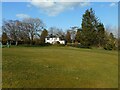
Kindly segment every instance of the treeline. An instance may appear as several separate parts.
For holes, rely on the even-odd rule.
[[[3,21],[2,32],[2,43],[4,44],[8,43],[12,44],[12,43],[16,45],[20,44],[35,45],[46,45],[45,42],[45,37],[49,35],[55,35],[60,37],[65,40],[67,46],[82,47],[86,48],[95,47],[99,47],[103,48],[107,50],[117,49],[118,48],[118,44],[117,43],[118,39],[114,37],[113,33],[108,33],[105,28],[103,23],[95,16],[95,12],[91,8],[90,10],[86,10],[84,14],[83,15],[82,21],[81,28],[77,27],[73,27],[67,30],[66,32],[61,29],[55,27],[51,27],[48,31],[45,27],[45,24],[38,18],[27,18],[21,21],[17,20],[5,20]]]
[[[7,42],[12,43],[14,42],[16,46],[17,44],[18,46],[18,42],[20,42],[24,44],[30,44],[32,45],[35,39],[41,36],[39,35],[41,34],[37,34],[43,29],[44,25],[44,23],[38,18],[28,18],[26,19],[22,20],[24,21],[12,20],[5,20],[3,21],[2,32],[3,32],[2,36],[2,40],[3,44]]]
[[[18,46],[16,45],[20,44],[33,45],[46,45],[45,42],[45,38],[49,35],[55,35],[63,38],[64,40],[65,33],[62,31],[63,30],[55,27],[50,27],[48,31],[45,27],[45,24],[38,18],[28,18],[21,21],[17,20],[5,20],[3,21],[2,32],[2,43],[3,45],[8,43],[14,45]]]
[[[93,47],[91,46],[103,47],[105,49],[110,49],[108,50],[117,49],[117,40],[114,36],[113,33],[108,33],[105,28],[103,23],[101,21],[100,23],[99,17],[98,19],[95,15],[95,13],[92,9],[92,7],[90,10],[86,10],[85,14],[83,14],[82,22],[81,27],[82,27],[81,30],[78,30],[76,36],[76,41],[80,43],[85,47]]]

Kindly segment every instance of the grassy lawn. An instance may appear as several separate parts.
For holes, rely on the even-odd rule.
[[[23,87],[28,88],[26,87],[52,88],[56,88],[61,87],[66,88],[64,87],[79,88],[117,88],[118,86],[118,55],[117,51],[109,51],[94,49],[83,49],[68,47],[13,47],[9,48],[3,48],[3,57],[2,61],[3,75],[3,88],[19,88]]]

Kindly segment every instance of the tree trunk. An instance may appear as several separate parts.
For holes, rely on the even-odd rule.
[[[17,40],[15,45],[17,46],[18,45],[18,41]]]

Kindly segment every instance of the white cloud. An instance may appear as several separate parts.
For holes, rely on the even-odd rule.
[[[90,3],[88,2],[83,3],[81,2],[82,3],[78,2],[65,2],[66,1],[64,0],[64,3],[63,1],[62,3],[63,0],[58,0],[61,1],[61,2],[54,2],[54,0],[41,0],[40,2],[37,0],[31,0],[30,4],[36,7],[41,10],[43,10],[41,11],[45,13],[49,16],[55,16],[61,13],[62,12],[66,11],[67,10],[74,10],[76,6],[77,8],[77,6],[81,7],[90,5]]]
[[[85,6],[89,6],[91,4],[88,2],[82,2],[81,1],[80,6],[84,7]]]
[[[50,1],[63,2],[117,2],[118,4],[119,0],[35,0],[39,2],[45,1],[49,1],[50,3]],[[0,0],[0,1],[5,2],[30,2],[32,0]]]
[[[19,19],[30,18],[30,16],[26,14],[16,14],[16,17],[21,18]]]
[[[112,3],[111,2],[110,7],[116,6],[116,5],[115,1],[114,3]]]

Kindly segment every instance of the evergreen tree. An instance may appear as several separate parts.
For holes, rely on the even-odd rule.
[[[104,47],[104,49],[109,50],[117,49],[116,48],[115,43],[116,45],[116,39],[113,34],[114,33],[108,33],[108,35],[106,35],[106,43]]]
[[[92,7],[90,10],[86,10],[85,14],[83,14],[82,23],[82,32],[83,36],[82,37],[84,42],[81,43],[85,46],[91,46],[96,44],[97,31],[98,19],[95,15],[94,10],[93,12]]]
[[[98,27],[97,25],[97,39],[98,43],[97,41],[99,48],[100,46],[103,47],[104,46],[106,42],[105,41],[105,29],[103,24],[102,23],[99,23]]]
[[[8,37],[6,33],[4,31],[2,34],[2,43],[5,44],[7,43],[8,39]]]
[[[116,40],[112,32],[111,34],[110,32],[109,37],[109,45],[110,43],[112,47],[115,48],[115,40]]]
[[[78,29],[75,37],[75,42],[76,42],[80,43],[82,38],[81,35],[81,31],[79,30]]]
[[[41,34],[40,41],[41,44],[45,44],[45,39],[48,34],[48,31],[45,29],[44,29]]]
[[[67,31],[66,37],[66,41],[67,43],[71,43],[71,35],[69,31]]]
[[[120,50],[120,38],[118,38],[118,50]]]

